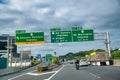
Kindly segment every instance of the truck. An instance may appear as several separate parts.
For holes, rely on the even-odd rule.
[[[90,54],[87,58],[87,61],[91,63],[91,65],[96,65],[101,66],[108,65],[112,65],[113,63],[109,56],[108,57],[108,52],[96,52],[96,54],[91,56]]]

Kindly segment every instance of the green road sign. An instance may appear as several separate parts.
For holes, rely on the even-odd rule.
[[[61,28],[51,28],[50,31],[61,31]]]
[[[71,31],[62,31],[59,29],[51,29],[51,43],[55,43],[66,42],[74,42],[87,41],[93,41],[94,39],[94,33],[92,29],[87,30],[83,30],[82,27],[73,27]]]
[[[52,54],[46,54],[46,58],[45,56],[46,62],[52,62]]]
[[[94,35],[93,30],[74,30],[76,31],[73,30],[72,32],[73,42],[86,41],[93,41],[94,39]]]
[[[82,30],[82,27],[72,27],[72,30]]]
[[[72,41],[71,32],[72,31],[51,31],[51,43],[55,43],[64,42],[71,42]]]
[[[26,33],[16,34],[16,43],[17,45],[26,44],[40,44],[44,43],[44,32],[34,32],[32,33]]]
[[[26,30],[16,30],[16,34],[19,34],[26,33]]]

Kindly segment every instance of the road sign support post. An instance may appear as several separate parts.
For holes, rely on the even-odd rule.
[[[110,41],[109,32],[106,32],[106,47],[109,54],[109,57],[111,57],[111,53],[110,46]]]
[[[96,32],[93,34],[102,34],[106,37],[102,38],[98,38],[94,40],[105,40],[106,48],[107,53],[108,51],[108,57],[112,57],[111,56],[110,43],[110,39],[109,32]]]
[[[20,52],[20,67],[22,70],[22,65],[23,57],[22,52]],[[22,45],[22,49],[23,51],[23,47]]]

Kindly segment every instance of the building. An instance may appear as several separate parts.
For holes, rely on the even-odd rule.
[[[0,35],[0,55],[1,57],[10,58],[11,56],[14,57],[19,57],[19,54],[17,54],[17,45],[15,43],[15,36],[10,36],[7,34],[2,34],[4,35]]]

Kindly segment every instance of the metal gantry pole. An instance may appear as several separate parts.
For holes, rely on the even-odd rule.
[[[96,40],[105,40],[106,48],[107,53],[108,51],[108,57],[112,57],[111,56],[110,43],[110,39],[109,32],[96,32],[93,34],[98,34],[98,36],[101,37],[99,35],[102,34],[106,37],[104,37],[95,39]]]
[[[111,53],[110,46],[110,39],[109,32],[106,32],[106,47],[109,54],[108,56],[111,57]]]

